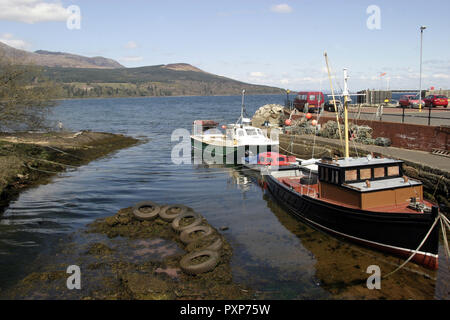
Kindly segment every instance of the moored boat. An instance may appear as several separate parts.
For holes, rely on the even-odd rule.
[[[260,172],[261,170],[266,168],[270,170],[274,169],[283,168],[294,168],[298,167],[297,159],[293,156],[288,156],[274,152],[263,152],[265,153],[260,153],[254,156],[250,155],[243,158],[242,163],[243,166],[248,169]]]
[[[242,101],[241,116],[235,124],[229,124],[221,127],[226,130],[224,134],[219,128],[218,123],[212,120],[195,120],[193,124],[193,131],[191,137],[192,146],[195,149],[201,150],[204,158],[212,158],[225,157],[231,161],[240,161],[245,154],[256,154],[273,150],[277,148],[279,144],[278,140],[268,138],[263,131],[259,128],[251,126],[251,120],[245,117],[245,110],[244,103],[245,89],[242,96]]]
[[[412,261],[431,269],[438,269],[438,250],[439,236],[438,221],[439,207],[423,199],[423,187],[422,182],[405,177],[402,168],[403,161],[394,159],[367,157],[349,158],[347,111],[348,92],[346,70],[344,70],[344,90],[345,104],[344,108],[346,145],[344,158],[324,159],[317,161],[318,171],[317,179],[300,169],[268,171],[264,178],[268,191],[295,216],[313,226],[335,235],[358,243],[403,257],[412,257]]]

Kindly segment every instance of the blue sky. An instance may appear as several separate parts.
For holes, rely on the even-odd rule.
[[[277,86],[294,90],[313,89],[329,90],[323,54],[327,50],[333,71],[340,81],[343,67],[349,68],[350,79],[349,83],[352,89],[388,87],[410,89],[419,87],[420,37],[419,26],[425,24],[423,58],[423,87],[450,88],[450,2],[430,0],[425,3],[421,1],[339,0],[332,1],[306,0],[291,1],[243,0],[214,1],[194,0],[175,1],[139,0],[120,1],[102,0],[0,0],[0,41],[31,51],[40,49],[69,52],[89,56],[103,56],[115,59],[128,67],[185,62],[209,72],[247,82]],[[64,9],[71,5],[78,5],[81,11],[81,30],[69,30],[66,25],[67,14]],[[373,15],[365,10],[373,4],[380,9],[379,29],[368,29],[367,22]],[[385,76],[379,77],[381,72],[386,72]]]

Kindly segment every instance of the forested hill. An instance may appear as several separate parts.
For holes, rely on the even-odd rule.
[[[43,69],[44,77],[55,82],[56,98],[109,97],[156,96],[203,95],[239,95],[244,88],[249,94],[275,94],[282,93],[282,89],[266,86],[249,84],[209,73],[187,63],[180,63],[132,68],[127,68],[114,60],[102,57],[87,57],[69,53],[40,50],[33,52],[17,49],[0,42],[0,60],[15,65],[32,65]]]
[[[244,88],[248,94],[274,94],[283,93],[282,89],[273,87],[249,84],[224,77],[208,73],[188,64],[177,64],[161,65],[133,68],[107,69],[79,68],[65,68],[45,67],[44,72],[45,76],[52,80],[62,84],[61,97],[95,97],[106,96],[110,97],[139,96],[168,96],[191,95],[239,95]]]

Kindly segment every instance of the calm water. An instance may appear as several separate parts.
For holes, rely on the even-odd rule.
[[[171,132],[177,128],[190,129],[194,119],[217,119],[224,123],[235,122],[240,112],[240,96],[230,97],[179,97],[79,100],[63,101],[54,111],[54,118],[62,121],[66,127],[75,130],[87,129],[125,134],[141,138],[148,138],[149,142],[123,150],[72,171],[63,173],[53,179],[51,183],[23,192],[0,217],[0,287],[4,288],[40,266],[33,264],[37,255],[45,253],[51,255],[56,242],[97,218],[112,215],[122,208],[130,206],[139,201],[150,200],[160,203],[180,203],[190,206],[203,215],[215,227],[228,226],[229,230],[223,232],[234,248],[232,267],[235,280],[267,293],[273,298],[328,298],[331,294],[322,288],[316,272],[324,255],[306,242],[302,235],[320,238],[320,242],[334,240],[295,221],[265,194],[256,182],[256,178],[236,168],[201,165],[175,165],[171,163]],[[248,96],[246,100],[247,110],[251,116],[257,108],[267,103],[282,103],[284,96]]]

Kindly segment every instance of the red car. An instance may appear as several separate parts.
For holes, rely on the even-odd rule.
[[[321,109],[324,105],[325,100],[324,96],[322,92],[298,92],[298,94],[294,100],[294,107],[298,109],[299,111],[316,112],[320,112]],[[305,110],[307,106],[308,110]]]
[[[400,107],[410,107],[410,108],[419,106],[419,102],[418,95],[404,95],[399,99],[399,103]],[[422,105],[424,105],[424,101],[422,99]]]
[[[430,107],[444,106],[446,108],[448,105],[448,99],[446,96],[442,95],[430,95],[426,97],[425,98],[424,100],[425,106]]]

